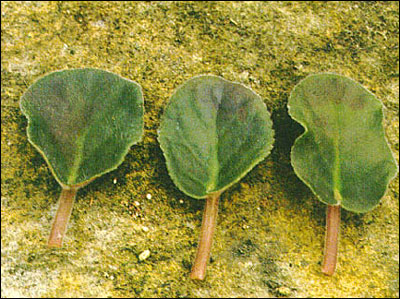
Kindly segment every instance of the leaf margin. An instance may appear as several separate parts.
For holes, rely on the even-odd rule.
[[[370,91],[360,83],[353,79],[347,76],[338,74],[334,72],[319,72],[307,76],[299,81],[293,88],[289,96],[287,104],[288,112],[291,118],[297,122],[303,127],[304,131],[302,134],[297,137],[291,149],[290,158],[292,167],[294,171],[297,176],[312,192],[316,196],[318,200],[325,204],[330,205],[332,204],[325,202],[320,196],[314,189],[309,182],[302,178],[302,177],[292,163],[293,159],[293,149],[301,139],[309,133],[308,129],[304,122],[292,115],[290,102],[293,95],[296,89],[303,82],[308,79],[322,75],[330,75],[335,76],[349,80],[354,83],[358,85],[370,95],[373,96],[372,97],[380,107],[379,111],[381,119],[380,121],[380,125],[382,129],[384,141],[392,157],[392,162],[396,169],[392,173],[392,175],[388,175],[385,184],[385,191],[383,195],[377,200],[375,204],[368,209],[362,210],[363,209],[358,210],[350,208],[344,206],[339,202],[335,199],[338,202],[334,205],[338,205],[347,210],[353,212],[360,213],[364,213],[372,210],[376,208],[379,204],[381,200],[385,195],[388,191],[389,184],[397,175],[399,171],[399,167],[396,160],[387,138],[384,125],[384,106],[383,102]],[[335,198],[337,198],[336,192],[341,192],[335,189],[334,192]]]
[[[268,111],[267,106],[260,95],[257,94],[254,90],[240,82],[235,81],[231,81],[220,76],[215,75],[211,74],[201,74],[192,77],[186,80],[175,88],[172,94],[169,98],[168,102],[163,111],[162,116],[160,120],[160,125],[157,131],[157,140],[163,153],[166,164],[168,173],[174,183],[180,191],[189,196],[196,199],[204,199],[210,196],[215,194],[220,193],[220,194],[233,185],[238,182],[250,172],[255,166],[268,157],[272,150],[274,146],[275,136],[275,132],[273,128],[273,123],[271,117],[271,113]],[[271,132],[271,139],[269,145],[265,149],[264,153],[254,160],[246,170],[238,177],[229,184],[222,188],[209,193],[203,196],[198,196],[190,193],[185,190],[179,182],[178,178],[174,171],[172,171],[171,163],[171,159],[167,158],[166,150],[160,141],[160,134],[162,130],[162,124],[165,117],[165,112],[171,104],[171,100],[178,92],[181,88],[189,82],[198,79],[202,77],[209,77],[216,78],[221,80],[225,83],[228,83],[240,86],[248,90],[252,93],[258,98],[265,109],[268,115],[269,125]]]
[[[142,141],[144,137],[144,118],[145,112],[143,91],[140,84],[132,80],[126,78],[116,73],[98,68],[88,67],[84,67],[80,68],[72,68],[53,71],[40,76],[31,83],[26,91],[21,95],[19,102],[19,107],[23,115],[27,118],[28,122],[26,129],[28,140],[44,159],[47,165],[50,169],[53,176],[63,189],[67,189],[80,188],[87,185],[95,179],[118,168],[124,161],[127,154],[132,146]],[[80,71],[78,70],[85,71],[85,70],[106,73],[115,76],[124,81],[131,83],[133,83],[138,90],[140,96],[138,100],[141,106],[142,113],[141,117],[142,121],[141,120],[140,136],[138,140],[133,140],[127,144],[126,148],[121,151],[120,159],[111,167],[91,177],[91,178],[76,184],[69,185],[62,182],[44,152],[31,138],[32,126],[31,128],[32,121],[23,104],[25,94],[27,94],[36,83],[44,79],[48,76],[72,71]]]

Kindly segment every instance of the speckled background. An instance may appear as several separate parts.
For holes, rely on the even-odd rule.
[[[290,165],[290,148],[303,129],[288,116],[286,106],[290,90],[303,78],[310,74],[327,71],[349,76],[374,93],[384,104],[386,137],[397,159],[399,151],[399,3],[394,1],[375,2],[188,2],[19,2],[1,1],[1,297],[383,297],[399,297],[399,265],[398,176],[392,181],[378,208],[366,214],[354,214],[343,210],[337,274],[328,278],[320,272],[324,243],[325,207],[295,175]],[[27,121],[19,109],[19,99],[28,86],[41,76],[57,69],[94,67],[111,71],[142,85],[145,101],[145,134],[142,142],[132,147],[124,162],[118,169],[103,176],[78,192],[63,249],[47,249],[46,242],[61,190],[43,159],[28,141],[26,135]],[[214,74],[249,86],[262,97],[272,115],[276,138],[272,153],[239,182],[222,194],[216,232],[206,279],[202,282],[191,281],[188,277],[196,249],[204,201],[187,197],[175,187],[167,172],[163,155],[156,140],[160,117],[173,91],[186,80],[198,74]],[[138,257],[147,250],[151,253],[144,261]]]

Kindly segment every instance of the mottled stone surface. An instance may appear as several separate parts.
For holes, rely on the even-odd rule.
[[[1,297],[340,297],[399,297],[398,175],[377,209],[365,214],[343,212],[337,273],[331,278],[320,272],[324,243],[325,207],[295,175],[290,165],[289,154],[293,142],[303,129],[287,115],[286,105],[289,93],[298,81],[310,74],[327,71],[348,76],[361,83],[383,101],[387,139],[397,159],[399,148],[399,38],[399,2],[83,2],[1,2],[1,251]],[[103,176],[78,192],[63,249],[47,249],[46,244],[60,189],[44,160],[28,141],[26,135],[27,122],[19,108],[19,99],[30,84],[45,74],[55,70],[96,66],[142,84],[145,102],[145,135],[142,142],[132,147],[123,164],[116,170]],[[249,86],[262,97],[272,115],[276,137],[275,146],[270,156],[222,195],[216,232],[206,279],[202,282],[192,282],[188,277],[196,249],[204,201],[187,197],[175,187],[166,170],[165,161],[156,138],[161,114],[173,91],[186,80],[198,74],[214,74]]]

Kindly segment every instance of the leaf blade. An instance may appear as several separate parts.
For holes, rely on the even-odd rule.
[[[332,205],[340,204],[345,209],[357,212],[365,212],[374,208],[384,194],[390,181],[397,174],[397,166],[385,138],[382,122],[383,118],[382,104],[377,98],[358,83],[346,77],[333,74],[319,74],[309,76],[298,84],[291,93],[288,104],[289,114],[305,128],[305,132],[296,140],[292,148],[291,157],[292,164],[296,173],[312,190],[322,202]],[[370,154],[370,149],[374,149],[374,154]]]
[[[27,132],[29,141],[35,146],[44,157],[57,181],[63,186],[80,185],[116,168],[121,164],[130,147],[141,139],[143,132],[143,98],[140,85],[115,74],[101,70],[87,68],[58,71],[44,76],[31,85],[21,98],[20,105],[22,111],[28,119],[28,125]]]
[[[179,87],[172,96],[165,110],[160,126],[158,139],[166,160],[168,171],[175,184],[186,194],[195,198],[204,198],[213,193],[224,190],[239,180],[259,162],[267,156],[272,148],[273,138],[272,124],[266,107],[259,96],[249,89],[240,84],[230,82],[219,77],[203,75],[192,78]],[[246,150],[238,148],[238,143],[242,141],[240,136],[246,136],[251,142],[250,148],[254,149],[250,156],[242,157]],[[232,149],[236,149],[240,153],[232,156]],[[264,134],[257,139],[256,133]],[[257,129],[255,134],[251,129]],[[186,146],[180,146],[183,142]],[[247,127],[250,122],[251,128]],[[236,168],[232,166],[235,162]],[[193,158],[194,154],[198,158]],[[249,142],[245,145],[249,146]]]

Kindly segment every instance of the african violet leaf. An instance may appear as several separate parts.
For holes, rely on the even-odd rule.
[[[41,78],[31,85],[21,98],[20,106],[22,111],[28,119],[28,126],[27,131],[28,139],[44,157],[56,179],[63,189],[60,199],[60,206],[53,229],[57,222],[58,216],[63,218],[65,230],[74,197],[78,189],[87,184],[97,177],[116,168],[121,164],[131,145],[139,141],[143,132],[143,98],[140,85],[117,75],[103,70],[86,68],[60,71],[54,72]],[[61,246],[63,232],[58,231],[58,239],[54,244],[49,241],[50,246]],[[68,207],[64,207],[65,202],[69,202]]]
[[[143,128],[143,100],[140,86],[133,82],[106,71],[94,69],[74,69],[54,72],[38,80],[26,91],[21,100],[21,109],[30,121],[27,131],[30,142],[43,154],[58,181],[62,185],[70,186],[81,184],[116,168],[123,160],[130,146],[141,139]]]
[[[204,198],[211,194],[225,189],[239,180],[259,162],[267,156],[272,148],[273,138],[272,124],[266,107],[260,97],[251,90],[240,84],[233,83],[215,76],[199,76],[193,78],[180,87],[171,98],[163,116],[159,133],[159,141],[165,156],[169,172],[176,185],[186,194],[195,198]]]
[[[159,142],[165,156],[168,170],[171,177],[180,190],[193,198],[207,198],[205,213],[203,217],[203,222],[198,254],[196,261],[201,258],[203,264],[197,270],[198,262],[195,263],[191,278],[203,279],[205,274],[205,264],[209,256],[209,252],[199,257],[204,238],[209,238],[207,246],[211,247],[211,240],[217,213],[217,203],[220,194],[231,185],[238,181],[258,163],[268,155],[272,147],[273,139],[273,131],[269,113],[261,98],[251,90],[240,84],[234,83],[215,76],[202,75],[191,79],[185,83],[173,94],[162,118],[159,134]]]
[[[291,159],[294,170],[298,176],[316,195],[318,199],[328,205],[328,224],[327,247],[332,234],[337,236],[337,230],[331,228],[329,223],[338,227],[340,219],[340,207],[353,212],[366,212],[375,208],[383,196],[391,179],[395,177],[397,170],[396,163],[385,138],[382,122],[383,117],[382,104],[377,98],[358,83],[346,77],[329,73],[309,76],[298,84],[291,93],[288,104],[289,114],[305,128],[305,132],[296,140],[291,153]],[[336,252],[332,259],[325,262],[323,270],[327,274],[333,274],[335,266]],[[327,248],[326,257],[331,254]]]
[[[290,115],[305,127],[305,133],[296,140],[291,153],[292,164],[296,173],[314,192],[322,202],[332,205],[339,205],[347,210],[357,212],[366,212],[374,208],[386,191],[389,182],[395,175],[397,171],[396,163],[385,139],[382,121],[383,115],[381,102],[372,94],[359,84],[348,78],[333,74],[320,74],[309,76],[298,84],[294,89],[290,97],[288,105]]]

